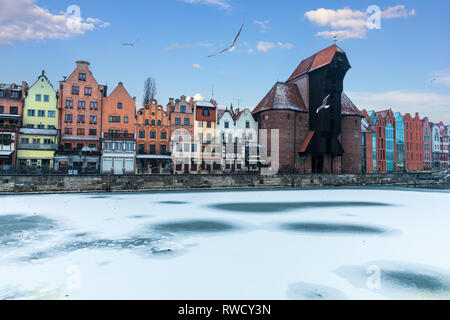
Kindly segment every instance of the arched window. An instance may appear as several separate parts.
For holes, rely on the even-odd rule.
[[[149,124],[149,120],[147,118],[145,121],[145,125],[148,125]]]
[[[150,134],[150,138],[155,139],[156,139],[156,131],[151,131]]]
[[[161,126],[161,120],[158,120],[157,125],[160,126]]]
[[[151,123],[153,127],[155,124],[155,120],[152,120]]]

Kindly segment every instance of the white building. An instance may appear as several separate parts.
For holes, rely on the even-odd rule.
[[[135,133],[102,133],[102,140],[101,173],[109,173],[117,175],[124,174],[131,174],[135,172],[136,152],[136,137]]]
[[[230,108],[231,109],[219,110],[217,130],[223,144],[222,151],[222,169],[226,172],[256,170],[257,168],[259,156],[258,139],[258,124],[254,119],[248,107],[242,110]]]

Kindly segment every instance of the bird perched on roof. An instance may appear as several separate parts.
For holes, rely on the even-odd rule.
[[[214,54],[207,56],[207,58],[211,58],[212,57],[223,53],[228,51],[231,52],[235,50],[236,48],[236,43],[240,35],[245,23],[243,23],[231,46],[220,51]]]
[[[134,47],[137,43],[139,40],[138,38],[135,42],[130,42],[121,44],[124,46],[127,46]]]
[[[327,96],[326,96],[322,103],[322,105],[318,108],[316,112],[317,114],[323,109],[327,109],[331,106],[329,105],[327,105],[329,97],[332,95],[330,94]]]

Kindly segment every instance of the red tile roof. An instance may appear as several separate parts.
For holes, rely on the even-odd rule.
[[[218,117],[218,121],[220,121],[220,120],[225,113],[226,112],[230,112],[226,109],[217,109]]]
[[[315,131],[310,131],[307,135],[304,142],[303,143],[301,147],[299,152],[301,153],[305,153],[315,133]]]
[[[256,107],[251,113],[254,114],[264,111],[274,109],[285,109],[304,112],[308,112],[307,108],[306,108],[295,84],[291,84],[279,82],[277,82],[263,99]]]
[[[337,52],[346,53],[336,45],[333,45],[320,51],[308,58],[302,61],[300,64],[289,78],[288,81],[289,81],[303,74],[314,70],[322,67],[329,64],[332,60]]]
[[[364,117],[363,113],[359,110],[344,92],[343,91],[341,98],[341,114],[345,116],[346,115],[354,115]]]
[[[232,120],[236,120],[235,121],[239,119],[244,112],[243,110],[241,111],[240,111],[237,113],[233,114],[232,118],[234,119]]]

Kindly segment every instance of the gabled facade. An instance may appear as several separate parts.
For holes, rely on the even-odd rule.
[[[438,126],[439,126],[440,136],[440,169],[447,169],[448,167],[449,153],[449,135],[444,124],[441,121]]]
[[[24,100],[26,96],[28,87],[27,82],[22,82],[22,85],[10,84],[0,84],[0,171],[5,170],[16,164],[17,154],[18,135],[22,123],[22,119]]]
[[[105,98],[102,110],[101,136],[102,146],[101,151],[102,155],[101,160],[101,173],[107,173],[121,174],[128,173],[135,173],[136,153],[136,140],[135,133],[136,111],[136,99],[131,97],[121,81],[116,88],[111,92],[109,96]]]
[[[435,124],[430,122],[432,139],[432,162],[433,170],[437,171],[440,170],[441,164],[441,138],[439,124]]]
[[[48,170],[53,169],[54,165],[54,156],[58,146],[59,130],[59,114],[57,93],[43,71],[36,82],[28,89],[28,94],[24,101],[23,122],[20,131],[17,157],[18,167],[23,168],[41,169]]]
[[[146,105],[137,111],[136,129],[137,147],[137,169],[138,173],[166,173],[170,172],[172,166],[170,148],[171,135],[170,114],[167,109],[158,104],[157,100],[153,99],[150,104]]]
[[[404,122],[403,117],[400,112],[394,112],[395,124],[395,141],[396,163],[396,172],[404,172],[406,169],[405,143],[405,126]]]
[[[107,87],[103,85],[99,85],[89,68],[89,62],[83,61],[76,61],[76,68],[66,80],[60,82],[59,104],[61,127],[61,147],[58,151],[55,158],[57,169],[65,172],[69,170],[73,173],[82,172],[97,172],[100,167],[100,159],[102,111],[104,100],[107,96]]]
[[[423,140],[422,123],[417,112],[414,118],[409,114],[404,114],[405,129],[406,163],[406,169],[409,171],[419,171],[423,170]]]
[[[432,152],[432,131],[428,117],[426,117],[422,119],[422,124],[423,146],[423,162],[424,170],[431,170],[433,169]]]

